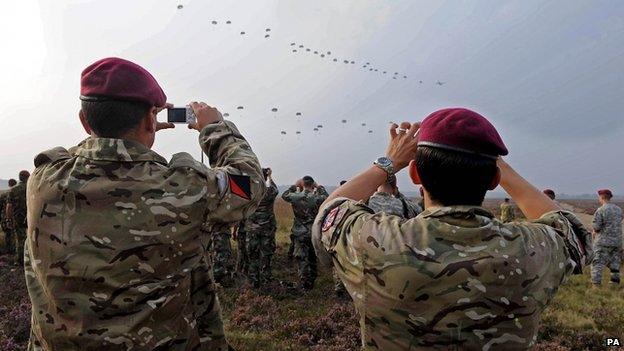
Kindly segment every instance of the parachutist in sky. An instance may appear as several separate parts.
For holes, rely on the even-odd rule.
[[[279,110],[276,108],[272,108],[271,112],[272,110],[272,112],[276,112]]]
[[[210,22],[214,25],[215,25],[219,22],[215,21]]]
[[[245,108],[242,106],[238,106],[237,108],[238,110],[242,110]]]
[[[300,116],[303,114],[300,112],[296,112],[296,116]]]
[[[177,5],[177,9],[183,9],[184,6],[182,4],[178,4],[180,5]]]

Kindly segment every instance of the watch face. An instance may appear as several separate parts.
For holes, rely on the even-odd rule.
[[[391,160],[389,158],[385,157],[381,157],[377,159],[377,163],[382,166],[386,167],[391,165]]]

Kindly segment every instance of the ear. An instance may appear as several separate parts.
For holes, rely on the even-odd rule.
[[[501,177],[501,172],[499,167],[497,167],[495,176],[494,176],[490,185],[488,188],[488,190],[493,190],[499,185]]]
[[[408,166],[408,169],[409,175],[411,179],[414,184],[418,185],[422,184],[422,183],[419,176],[415,160],[411,160]]]
[[[143,122],[144,126],[144,130],[150,133],[155,133],[156,131],[157,120],[156,117],[158,111],[156,107],[152,107],[149,112],[147,116],[144,118]]]
[[[84,113],[81,109],[79,112],[79,118],[85,132],[89,135],[93,134],[92,133],[92,130],[87,121]]]

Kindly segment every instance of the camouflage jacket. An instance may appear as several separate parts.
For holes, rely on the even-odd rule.
[[[6,206],[8,194],[8,190],[7,190],[0,193],[0,228],[4,231],[5,231],[9,230],[10,226],[10,219],[7,218],[5,210],[6,210]]]
[[[406,198],[399,192],[396,196],[385,192],[375,192],[369,199],[367,205],[376,213],[382,212],[391,215],[399,216],[405,218],[412,218],[417,216],[421,211],[418,205],[417,205]]]
[[[24,182],[20,182],[10,189],[7,196],[6,202],[12,206],[13,210],[13,218],[10,219],[16,228],[27,228],[27,209],[26,196],[27,184]]]
[[[293,185],[282,194],[282,198],[291,204],[294,212],[294,219],[292,231],[296,235],[298,234],[307,235],[312,224],[318,212],[320,205],[327,199],[328,194],[324,187],[320,186],[314,191],[305,190],[300,191]]]
[[[515,218],[515,212],[514,207],[510,204],[506,203],[502,203],[500,206],[501,215],[500,217],[502,222],[505,223],[513,221]]]
[[[405,218],[409,219],[415,217],[423,211],[422,207],[418,204],[414,202],[406,197],[400,192],[396,192],[398,193],[394,196],[396,197],[402,202],[405,209],[406,216]]]
[[[274,210],[274,203],[278,193],[278,187],[271,179],[269,186],[267,186],[265,195],[264,196],[255,212],[249,216],[245,222],[245,232],[258,231],[270,231],[276,229],[276,222]]]
[[[210,246],[212,226],[239,221],[251,213],[264,194],[260,164],[247,142],[230,121],[207,125],[200,133],[199,142],[210,161],[210,169],[186,153],[174,154],[170,162],[138,143],[122,139],[90,138],[70,150],[59,147],[39,154],[35,159],[35,170],[29,181],[29,224],[26,243],[25,273],[32,306],[32,324],[30,350],[219,350],[227,348],[220,320],[217,301],[204,258],[205,250]]]
[[[482,207],[460,206],[427,209],[414,219],[407,220],[381,213],[376,214],[363,204],[341,198],[324,205],[315,222],[312,237],[319,260],[324,264],[332,261],[337,273],[352,297],[359,313],[363,346],[367,350],[462,349],[528,349],[535,343],[540,315],[568,274],[585,262],[580,245],[565,216],[560,212],[550,212],[534,222],[503,224]]]
[[[593,229],[597,234],[595,245],[600,246],[609,246],[622,247],[622,224],[623,218],[622,209],[615,204],[607,203],[598,208],[595,212],[592,225],[593,225]]]

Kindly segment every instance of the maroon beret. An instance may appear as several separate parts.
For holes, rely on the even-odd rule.
[[[602,189],[598,190],[598,195],[604,196],[613,197],[613,196],[612,192],[608,189]]]
[[[88,66],[81,74],[81,100],[90,101],[117,100],[146,102],[152,106],[163,107],[166,103],[166,95],[153,76],[146,70],[140,66],[132,62],[119,58],[112,57],[102,59]]]
[[[544,192],[543,193],[547,195],[555,196],[555,192],[551,189],[546,189],[542,191]]]
[[[418,145],[433,147],[481,155],[487,157],[496,158],[501,155],[507,155],[508,151],[500,136],[492,124],[485,118],[476,112],[463,108],[448,108],[434,112],[424,119],[420,127]]]

